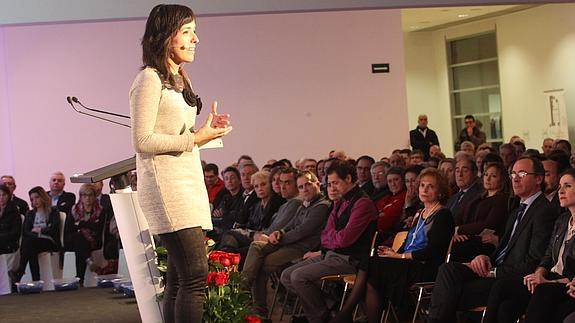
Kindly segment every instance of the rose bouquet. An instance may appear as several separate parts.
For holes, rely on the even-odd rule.
[[[260,319],[249,314],[251,310],[251,298],[249,292],[243,289],[241,285],[241,277],[238,271],[238,265],[240,261],[240,254],[230,253],[219,251],[213,251],[208,254],[209,271],[207,281],[206,294],[207,298],[205,303],[203,321],[208,323],[223,322],[261,322]]]

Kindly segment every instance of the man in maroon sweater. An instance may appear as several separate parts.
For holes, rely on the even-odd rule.
[[[356,185],[357,177],[354,166],[350,163],[345,161],[335,160],[327,170],[327,182],[329,198],[335,203],[329,215],[326,226],[321,235],[321,251],[306,253],[303,261],[282,271],[281,280],[282,284],[289,290],[298,295],[304,310],[305,318],[295,318],[293,322],[325,322],[329,317],[329,310],[325,302],[325,298],[317,284],[318,280],[323,276],[340,274],[355,274],[360,261],[368,257],[372,238],[375,231],[378,214],[374,204],[364,192]]]

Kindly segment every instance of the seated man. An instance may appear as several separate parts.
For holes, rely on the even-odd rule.
[[[29,208],[28,203],[24,200],[20,198],[17,197],[14,193],[14,192],[16,188],[16,183],[14,177],[9,175],[3,175],[0,179],[0,184],[4,185],[10,190],[11,200],[15,205],[20,215],[26,215],[29,210]]]
[[[358,158],[356,162],[357,182],[358,185],[368,196],[372,194],[374,190],[374,186],[372,182],[371,175],[370,170],[371,172],[371,167],[376,161],[370,156],[365,155]]]
[[[246,284],[251,288],[252,298],[256,312],[262,316],[266,316],[267,312],[266,300],[267,294],[267,283],[269,275],[280,270],[292,261],[300,258],[307,252],[311,250],[317,250],[320,244],[320,234],[325,225],[329,211],[330,203],[320,192],[320,183],[316,176],[310,171],[304,171],[298,174],[297,183],[299,195],[303,202],[297,209],[285,227],[270,233],[267,241],[255,241],[251,243],[242,272],[245,278]]]
[[[391,193],[390,192],[387,183],[387,172],[391,166],[386,162],[382,161],[378,161],[373,164],[371,168],[371,173],[372,181],[374,186],[374,190],[370,197],[374,202]]]
[[[230,230],[238,217],[243,203],[243,188],[240,179],[240,172],[234,167],[230,166],[225,169],[223,175],[225,188],[217,196],[214,202],[214,207],[212,213],[212,218],[213,230],[208,232],[207,236],[218,242],[221,235],[228,230]]]
[[[374,204],[360,188],[356,185],[357,177],[354,166],[348,162],[335,160],[327,170],[329,197],[335,204],[331,211],[325,228],[321,234],[321,252],[309,253],[303,256],[305,260],[284,270],[281,276],[281,282],[288,290],[298,295],[308,322],[324,322],[329,317],[329,311],[321,290],[317,284],[320,278],[327,275],[355,273],[361,260],[369,256],[369,251],[376,224],[378,214]]]
[[[498,279],[517,277],[521,278],[534,271],[544,254],[557,215],[542,191],[544,187],[544,169],[542,164],[538,159],[530,157],[521,157],[513,166],[511,175],[514,194],[520,199],[520,205],[511,211],[502,239],[494,253],[490,257],[483,255],[476,256],[470,263],[462,263],[451,262],[441,266],[438,273],[433,291],[429,313],[430,322],[455,322],[455,315],[457,310],[464,310],[486,305],[490,296],[490,290]]]
[[[215,199],[217,195],[225,186],[223,180],[219,176],[219,170],[217,164],[210,163],[205,166],[203,170],[204,174],[204,178],[208,195],[209,203],[213,205]]]
[[[477,175],[478,171],[477,166],[473,158],[465,154],[459,154],[455,166],[455,181],[459,191],[448,199],[445,206],[450,209],[455,219],[462,216],[461,215],[469,203],[471,201],[478,197],[483,190],[482,183],[478,180]]]

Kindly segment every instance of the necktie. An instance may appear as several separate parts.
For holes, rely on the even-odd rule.
[[[496,258],[496,265],[500,265],[504,260],[509,248],[509,243],[513,237],[517,227],[522,219],[523,216],[527,207],[527,204],[523,203],[521,203],[519,207],[519,208],[516,219],[513,226],[511,234],[508,240],[506,245],[500,252]]]
[[[455,202],[451,207],[450,209],[452,212],[453,214],[454,209],[456,209],[462,200],[465,193],[464,191],[460,191],[458,194],[458,196]]]

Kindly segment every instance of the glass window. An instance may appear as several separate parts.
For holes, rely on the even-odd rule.
[[[464,115],[473,115],[481,129],[486,134],[487,140],[496,146],[502,142],[502,134],[501,105],[498,64],[495,32],[486,34],[477,35],[463,39],[448,41],[450,88],[454,137],[457,141],[459,133],[464,127]]]

